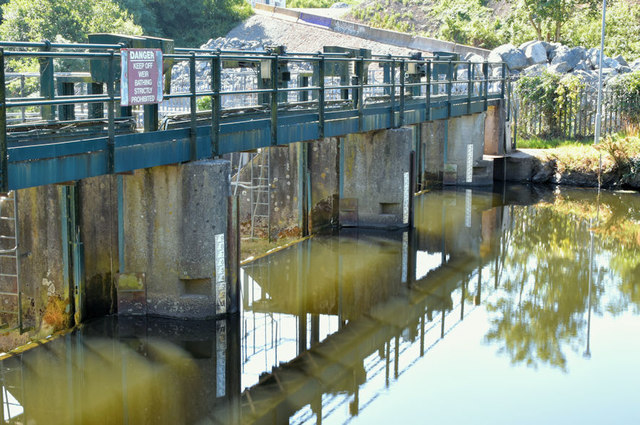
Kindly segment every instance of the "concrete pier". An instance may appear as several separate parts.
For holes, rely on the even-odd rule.
[[[134,308],[141,308],[140,313],[172,317],[206,319],[227,312],[229,305],[226,270],[227,212],[227,199],[229,195],[230,163],[222,160],[212,160],[140,170],[124,179],[124,256],[126,260],[119,281],[119,292],[126,293],[130,291],[135,302],[135,289],[145,292],[145,303],[127,303]]]

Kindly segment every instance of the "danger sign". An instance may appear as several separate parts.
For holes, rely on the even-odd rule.
[[[126,106],[154,104],[162,102],[163,98],[163,88],[162,67],[163,61],[161,49],[121,49],[121,69],[122,73],[121,90],[121,106]]]

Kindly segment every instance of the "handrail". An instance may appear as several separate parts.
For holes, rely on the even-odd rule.
[[[188,90],[164,95],[164,99],[189,99],[191,146],[194,158],[196,153],[197,98],[211,98],[213,107],[211,123],[211,152],[215,155],[218,150],[221,116],[229,111],[221,101],[231,96],[255,96],[251,108],[261,106],[271,123],[271,144],[278,144],[279,110],[283,107],[298,108],[302,111],[317,110],[319,136],[324,137],[325,111],[355,110],[359,131],[363,130],[364,110],[370,104],[384,101],[390,104],[390,126],[395,127],[403,125],[406,113],[416,101],[424,107],[424,120],[431,120],[431,108],[447,102],[447,116],[451,116],[451,105],[466,102],[468,112],[472,102],[482,101],[486,109],[488,99],[505,97],[505,68],[503,63],[478,62],[398,55],[373,55],[366,57],[348,52],[325,52],[279,53],[264,51],[254,51],[177,48],[164,55],[166,67],[185,60],[189,69]],[[120,99],[119,90],[120,44],[89,44],[1,41],[0,47],[0,193],[9,188],[6,176],[8,131],[17,127],[7,127],[7,109],[20,107],[24,118],[26,108],[41,108],[41,118],[49,123],[55,116],[55,106],[62,122],[74,116],[74,105],[87,105],[87,110],[98,107],[103,112],[94,117],[109,125],[109,169],[113,171],[115,108]],[[225,66],[258,68],[257,87],[245,89],[230,89],[221,75]],[[16,57],[39,61],[40,72],[15,73],[8,68]],[[198,63],[213,67],[212,78],[199,88],[196,78]],[[40,78],[40,94],[34,97],[24,93],[24,78]],[[309,76],[308,85],[288,86],[291,71]],[[52,72],[57,60],[64,60],[77,67],[76,72]],[[87,63],[110,70],[99,75],[102,81],[95,81],[96,75],[87,72]],[[22,89],[18,96],[8,94],[9,82],[21,79]],[[368,81],[369,71],[384,73],[384,81]],[[78,94],[73,84],[86,84],[86,94]],[[296,94],[306,103],[290,102],[289,97]],[[337,94],[343,103],[334,106],[331,94]],[[490,70],[501,66],[500,76]],[[271,78],[260,80],[261,72]],[[492,88],[497,82],[500,89]],[[463,90],[464,97],[457,96]],[[68,59],[84,60],[74,62]]]

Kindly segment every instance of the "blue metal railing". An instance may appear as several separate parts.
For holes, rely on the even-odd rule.
[[[489,100],[503,98],[505,94],[504,64],[497,64],[384,55],[355,56],[347,52],[290,53],[254,51],[228,51],[176,48],[173,53],[164,55],[165,65],[186,62],[189,79],[188,90],[164,94],[166,100],[181,99],[188,100],[187,114],[172,118],[172,128],[188,130],[179,136],[188,144],[188,161],[258,147],[328,137],[349,132],[395,127],[419,122],[471,113],[486,109]],[[118,134],[119,116],[131,115],[131,108],[117,111],[121,44],[82,44],[15,42],[0,42],[0,192],[33,185],[57,182],[64,178],[79,178],[134,169],[137,165],[129,159],[126,165],[117,166],[116,151],[119,147],[154,143],[136,131],[125,137]],[[77,139],[73,123],[96,123],[97,133],[86,139],[106,138],[94,152],[107,153],[96,165],[82,173],[60,172],[47,178],[33,165],[36,160],[52,160],[52,148],[35,146],[62,142]],[[20,78],[20,73],[10,73],[13,60],[37,61],[41,72],[24,75],[38,80],[29,93],[22,87],[19,93],[11,96],[6,77]],[[250,88],[228,88],[234,73],[222,72],[240,68],[253,70],[255,77]],[[64,134],[51,141],[44,135],[32,144],[18,136],[28,129],[49,129],[53,127]],[[144,132],[156,131],[158,127],[158,106],[144,108]],[[107,71],[105,81],[98,81],[87,73],[90,64]],[[61,148],[55,157],[89,153],[74,145],[66,150]],[[245,99],[242,108],[224,106],[222,99]],[[7,121],[10,111],[19,111],[23,121],[16,124]],[[198,100],[210,98],[211,110],[198,111]],[[311,83],[295,85],[296,75],[310,74]],[[254,133],[250,142],[238,143],[238,132]],[[209,67],[208,81],[197,81],[198,70]],[[87,119],[76,119],[75,109],[80,105],[87,110]],[[157,164],[146,159],[137,168],[166,164],[167,159],[158,159]],[[165,147],[157,155],[166,157],[167,149],[182,150],[181,146]],[[156,134],[155,141],[165,138],[179,142],[176,137]],[[56,68],[71,67],[73,72],[55,72]],[[19,163],[20,171],[8,171]],[[371,81],[370,75],[385,75]],[[204,146],[203,137],[208,137],[208,147]]]

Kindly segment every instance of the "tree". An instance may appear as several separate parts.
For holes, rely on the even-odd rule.
[[[224,35],[239,22],[251,15],[252,10],[249,4],[244,0],[194,0],[187,3],[173,0],[142,0],[155,17],[158,26],[164,36],[175,40],[177,46],[194,46],[204,43],[209,39]]]
[[[138,35],[142,33],[142,29],[134,23],[130,15],[110,0],[76,0],[72,1],[62,0],[13,0],[2,6],[3,21],[0,27],[0,37],[5,40],[28,41],[54,40],[60,38],[75,42],[87,42],[87,34],[94,32],[109,32]]]
[[[554,41],[560,41],[562,30],[564,26],[577,11],[594,11],[598,4],[596,0],[517,0],[516,8],[519,8],[526,16],[526,18],[535,30],[539,40]]]

